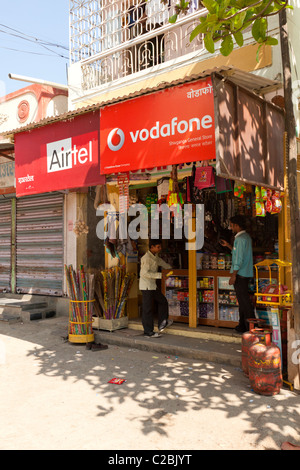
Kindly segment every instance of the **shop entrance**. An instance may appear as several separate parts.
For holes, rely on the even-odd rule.
[[[196,304],[196,325],[229,328],[237,326],[239,319],[239,307],[234,289],[229,283],[231,264],[231,251],[220,244],[220,240],[225,239],[233,245],[233,235],[230,229],[229,218],[235,215],[243,215],[247,221],[247,231],[252,239],[254,264],[268,258],[278,259],[278,216],[281,210],[280,193],[237,181],[216,177],[214,161],[203,167],[201,162],[196,165],[184,165],[178,169],[178,189],[181,203],[201,204],[204,208],[204,243],[202,248],[196,251],[196,289],[197,293]],[[186,246],[187,238],[175,238],[176,210],[170,221],[170,236],[167,240],[162,237],[162,225],[159,223],[159,237],[162,243],[161,257],[172,266],[172,274],[164,270],[162,280],[157,282],[158,288],[162,290],[169,303],[169,315],[176,324],[188,324],[191,316],[190,285],[193,281],[190,276],[190,257]],[[170,190],[170,175],[156,178],[152,172],[148,178],[153,181],[129,181],[128,192],[130,204],[141,204],[147,208],[148,224],[149,229],[148,236],[134,240],[135,256],[126,254],[122,261],[139,276],[141,257],[147,252],[149,240],[152,236],[150,231],[151,223],[151,205],[167,203]],[[211,168],[213,177],[208,186],[202,185],[201,189],[195,187],[192,195],[193,177],[207,167]],[[129,318],[141,318],[141,294],[137,289],[135,298],[130,301],[127,310]],[[249,290],[254,304],[256,286],[254,278],[249,284]],[[276,209],[272,204],[272,196],[279,204]],[[268,277],[267,271],[260,274],[263,279]],[[118,194],[118,187],[113,195]],[[274,272],[274,283],[277,276]]]

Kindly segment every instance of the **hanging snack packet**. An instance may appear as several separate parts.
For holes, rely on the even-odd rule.
[[[264,201],[266,201],[268,196],[267,195],[267,189],[263,187],[261,187],[261,199]]]
[[[255,188],[255,195],[256,201],[260,201],[261,199],[261,191],[259,187],[257,185]]]
[[[264,203],[260,201],[256,201],[256,216],[257,216],[265,217],[266,213],[265,215],[265,207]]]
[[[235,181],[234,190],[234,196],[236,197],[243,198],[244,196],[244,194],[243,194],[246,190],[246,186],[243,184],[239,184],[236,182]]]
[[[274,190],[271,198],[272,204],[272,209],[271,213],[274,214],[278,213],[281,211],[282,207],[282,203],[280,197],[280,192]]]

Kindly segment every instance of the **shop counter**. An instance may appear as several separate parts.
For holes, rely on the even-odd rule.
[[[229,285],[230,271],[218,269],[216,270],[197,270],[197,323],[200,325],[208,325],[212,326],[233,328],[238,324],[239,318],[239,310],[235,292],[233,286]],[[170,270],[163,270],[162,283],[162,293],[166,296],[169,306],[169,317],[175,321],[189,323],[189,278],[187,269],[172,270],[172,275],[166,277]],[[255,280],[249,287],[249,291],[253,296],[254,303]],[[268,274],[267,272],[261,276],[267,278]],[[274,272],[274,278],[278,277]]]

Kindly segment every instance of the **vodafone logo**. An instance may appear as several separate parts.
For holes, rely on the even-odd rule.
[[[212,115],[207,114],[201,117],[196,117],[186,120],[180,120],[176,117],[173,117],[169,123],[161,123],[160,121],[156,121],[155,125],[149,129],[146,128],[134,131],[129,131],[130,138],[133,144],[135,144],[139,141],[144,142],[150,139],[154,140],[173,136],[177,134],[181,134],[192,133],[196,131],[210,129],[213,125],[213,119]],[[119,128],[113,128],[110,132],[107,139],[107,143],[110,150],[117,151],[123,147],[125,140],[125,136],[124,131]]]
[[[107,142],[109,149],[113,151],[117,151],[121,149],[123,147],[125,140],[125,135],[123,131],[119,128],[115,128],[109,133],[108,137]]]

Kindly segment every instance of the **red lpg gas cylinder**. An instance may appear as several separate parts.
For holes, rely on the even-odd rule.
[[[264,325],[265,321],[265,320],[258,319],[256,318],[252,318],[254,319],[249,319],[247,320],[249,324],[249,331],[243,333],[242,338],[242,369],[245,375],[247,376],[249,375],[248,360],[248,351],[251,345],[257,342],[259,342],[259,336],[258,336],[252,331],[255,327],[255,324],[258,328]]]
[[[252,389],[257,393],[264,395],[274,395],[279,393],[283,383],[282,381],[281,358],[280,349],[275,344],[271,342],[271,331],[256,331],[256,334],[260,337],[260,341],[254,344],[249,348],[248,355],[249,378]]]

